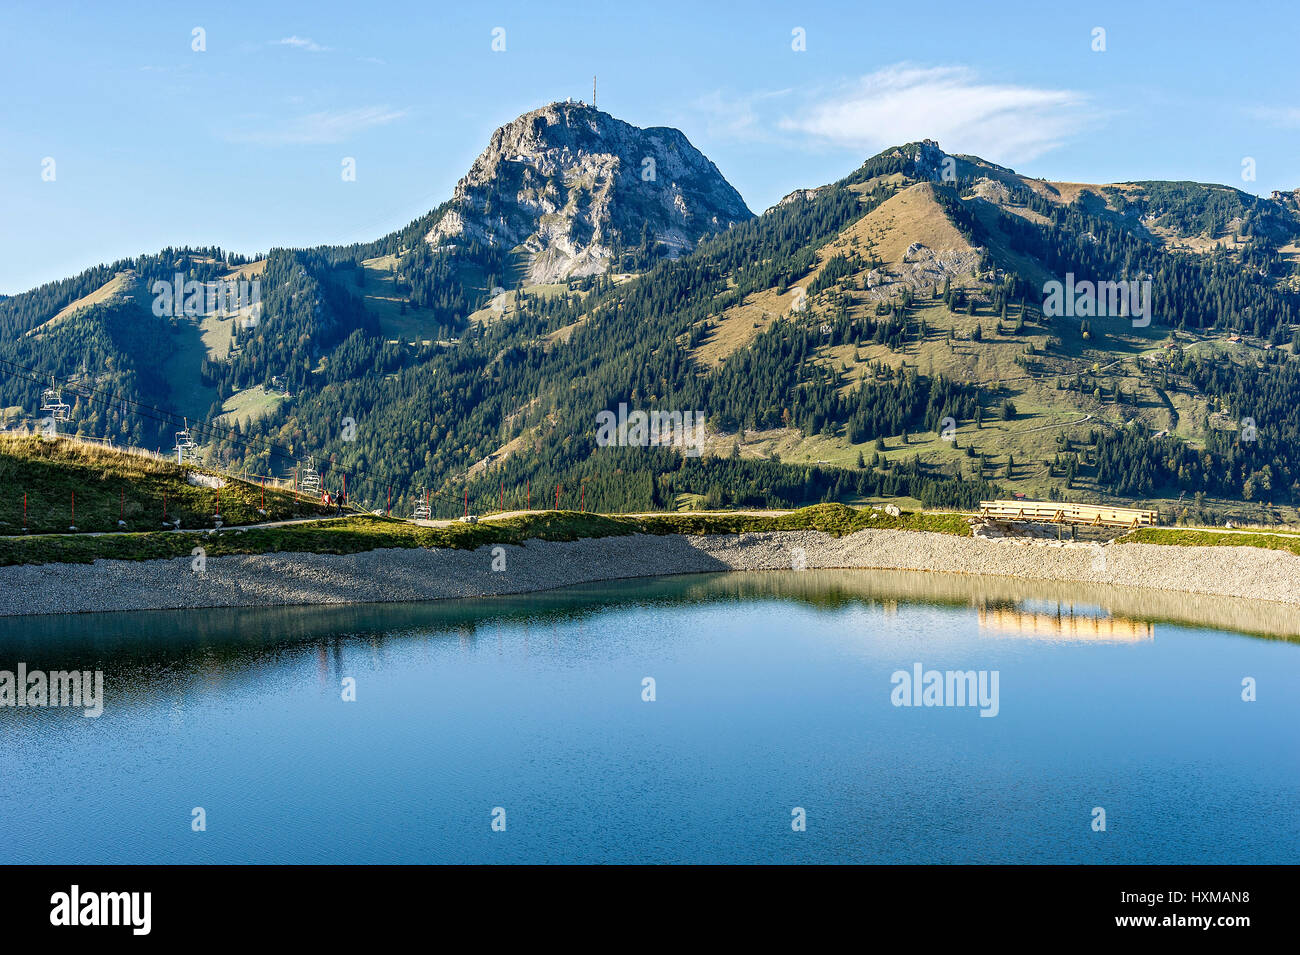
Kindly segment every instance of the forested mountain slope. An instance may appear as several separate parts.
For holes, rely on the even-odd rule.
[[[1218,186],[1163,181],[1101,185],[1044,182],[925,141],[883,151],[838,182],[797,192],[755,218],[710,164],[665,131],[637,131],[589,108],[557,103],[505,127],[447,204],[373,244],[275,251],[252,263],[211,250],[175,250],[105,267],[0,302],[0,359],[41,374],[0,377],[0,405],[29,420],[45,373],[88,386],[73,426],[92,434],[168,444],[173,423],[155,409],[203,409],[204,452],[214,459],[284,470],[290,457],[314,454],[332,480],[375,502],[392,492],[405,508],[424,487],[447,513],[463,508],[550,502],[559,484],[566,503],[611,510],[694,505],[792,505],[831,499],[907,497],[929,505],[969,506],[988,494],[1163,502],[1169,514],[1203,521],[1228,512],[1291,518],[1300,499],[1300,390],[1295,203]],[[205,282],[256,271],[262,287],[258,318],[204,316],[196,322],[155,317],[149,306],[153,281],[178,271]],[[603,446],[598,414],[630,410],[700,413],[706,423],[703,448]],[[1089,282],[1145,283],[1148,322],[1071,298],[1069,314],[1044,314],[1052,281],[1074,290]],[[635,151],[658,148],[657,180],[642,179]],[[623,138],[596,159],[587,138],[607,128]],[[570,138],[538,145],[549,122]],[[689,176],[668,158],[672,149],[691,160]],[[97,401],[95,390],[142,403]]]

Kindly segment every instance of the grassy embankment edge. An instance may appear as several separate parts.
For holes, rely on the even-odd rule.
[[[864,529],[925,531],[970,537],[971,530],[963,514],[906,512],[898,516],[836,504],[820,504],[778,516],[665,514],[646,517],[611,516],[569,511],[544,511],[472,524],[456,523],[446,527],[423,527],[391,518],[361,515],[268,528],[229,528],[215,534],[209,531],[124,533],[98,536],[63,534],[0,538],[0,566],[59,563],[90,563],[97,559],[143,560],[190,557],[195,547],[202,547],[206,556],[282,553],[354,554],[383,548],[448,548],[472,550],[485,545],[523,543],[529,540],[562,541],[642,534],[657,535],[683,534],[700,535],[815,530],[837,537]]]
[[[1284,551],[1300,556],[1300,538],[1261,533],[1220,532],[1209,530],[1173,528],[1143,528],[1124,535],[1119,541],[1127,543],[1142,543],[1171,546],[1228,546],[1251,547]]]

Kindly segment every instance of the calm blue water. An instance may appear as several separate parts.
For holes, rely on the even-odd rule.
[[[0,708],[0,863],[176,862],[1300,862],[1300,644],[1109,615],[1077,606],[1084,627],[1051,625],[1061,599],[937,602],[896,594],[869,573],[803,573],[675,578],[588,587],[525,597],[402,606],[130,614],[0,620],[0,668],[103,668],[108,701],[98,720],[70,710]],[[919,662],[927,669],[997,670],[1000,712],[991,719],[968,707],[895,707],[890,676]],[[1258,701],[1241,701],[1241,680],[1258,680]],[[191,831],[192,808],[206,810],[207,831]],[[344,677],[356,679],[356,702],[340,700]],[[1094,806],[1106,809],[1106,832],[1091,830]],[[806,810],[807,831],[792,831],[792,808]],[[493,808],[505,809],[506,831],[491,830]],[[642,700],[644,677],[656,680],[656,701]]]

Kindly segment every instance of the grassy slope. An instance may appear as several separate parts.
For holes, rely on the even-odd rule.
[[[200,371],[204,359],[227,361],[235,345],[237,326],[252,314],[252,309],[247,307],[227,315],[177,316],[172,323],[172,333],[177,350],[161,365],[170,389],[170,405],[184,415],[200,420],[206,416],[217,396],[216,388],[203,383]],[[257,280],[265,270],[267,260],[263,259],[229,270],[224,281]],[[153,294],[141,284],[135,290],[134,299],[143,310],[152,309]]]
[[[27,528],[33,534],[65,532],[72,522],[73,493],[76,497],[75,525],[83,532],[116,531],[120,514],[131,531],[153,530],[162,526],[164,494],[169,519],[181,518],[182,527],[212,527],[220,494],[220,514],[226,526],[317,515],[322,510],[316,504],[295,502],[291,493],[267,489],[265,496],[266,517],[257,514],[263,496],[260,486],[229,479],[222,489],[192,485],[187,480],[188,470],[173,464],[66,441],[46,441],[37,437],[0,439],[0,534],[18,534],[23,526],[23,493],[27,495]]]
[[[870,362],[975,383],[1014,403],[1018,415],[1011,421],[998,420],[993,407],[986,408],[982,428],[972,420],[958,422],[956,446],[933,433],[889,436],[883,454],[893,462],[915,456],[974,477],[974,460],[966,455],[968,447],[987,456],[987,475],[1011,491],[1044,500],[1052,488],[1062,489],[1071,500],[1094,501],[1102,497],[1086,464],[1068,491],[1061,476],[1049,476],[1047,464],[1058,452],[1057,437],[1064,432],[1078,449],[1093,430],[1112,431],[1135,421],[1149,431],[1170,430],[1193,447],[1204,444],[1203,425],[1212,403],[1182,380],[1161,394],[1155,369],[1165,361],[1168,328],[1133,328],[1125,321],[1095,320],[1093,339],[1083,340],[1078,322],[1060,319],[1048,324],[1032,323],[1015,335],[1016,308],[1012,307],[1002,335],[996,333],[999,317],[984,303],[973,314],[951,313],[935,298],[921,297],[909,314],[914,328],[925,322],[925,339],[911,338],[900,351],[881,345],[821,347],[816,360],[837,374],[846,393],[868,377]],[[902,191],[828,244],[813,271],[793,284],[806,287],[834,251],[872,252],[889,272],[903,270],[902,251],[915,240],[937,251],[970,249],[969,242],[954,231],[926,189],[899,181]],[[859,453],[870,460],[875,442],[852,445],[844,434],[806,436],[793,429],[748,433],[739,443],[742,457],[767,457],[775,450],[786,463],[823,463],[854,468]],[[696,349],[696,358],[701,367],[715,365],[752,339],[771,319],[790,310],[790,295],[778,299],[773,289],[751,295],[745,303],[718,317],[713,333]],[[1213,352],[1226,361],[1254,362],[1259,353],[1259,342],[1230,343],[1226,333],[1177,333],[1183,350]],[[1211,500],[1206,503],[1237,519],[1284,521],[1300,519],[1296,507],[1277,507],[1264,514],[1256,504]],[[875,303],[864,287],[865,272],[858,272],[836,284],[848,296],[850,317],[873,315]],[[1104,389],[1104,398],[1056,387],[1057,381],[1072,382],[1078,372]],[[997,241],[996,208],[981,199],[970,204]],[[829,296],[820,295],[808,302],[812,319],[830,313]],[[721,435],[709,446],[708,453],[729,453],[738,436]],[[1177,509],[1174,499],[1157,498],[1132,504]],[[977,287],[984,285],[967,274],[952,277],[954,286]],[[1117,385],[1135,399],[1118,405],[1113,397]],[[1016,362],[1029,346],[1033,349],[1027,368]],[[970,340],[976,324],[982,328],[982,342]],[[1010,475],[1005,472],[1009,458],[1015,464]]]
[[[197,421],[205,418],[217,396],[217,388],[204,384],[199,373],[203,361],[210,357],[209,345],[204,338],[203,319],[181,315],[172,322],[171,329],[175,350],[162,364],[161,370],[169,385],[171,406],[185,416]]]
[[[101,287],[70,303],[41,325],[27,332],[27,335],[39,338],[42,334],[72,315],[91,306],[108,302],[119,296],[130,294],[135,280],[133,271],[128,270],[117,274]]]
[[[1300,536],[1281,536],[1264,533],[1234,533],[1192,529],[1158,528],[1145,528],[1126,535],[1122,540],[1129,542],[1179,546],[1246,546],[1286,551],[1300,556]]]
[[[959,535],[971,534],[965,518],[955,514],[904,514],[893,518],[883,512],[861,511],[835,504],[822,504],[779,516],[666,514],[652,517],[613,517],[568,511],[545,511],[495,521],[430,528],[392,519],[365,515],[272,528],[254,528],[219,532],[118,534],[95,537],[80,535],[52,535],[36,537],[0,537],[0,565],[43,563],[87,563],[99,558],[139,560],[189,556],[193,548],[201,545],[208,556],[285,552],[349,554],[384,548],[444,548],[473,549],[488,544],[519,544],[531,539],[562,541],[634,534],[713,534],[812,529],[839,536],[866,528],[931,531]]]
[[[518,297],[514,290],[510,289],[503,292],[483,307],[469,314],[467,318],[468,323],[490,324],[494,322],[509,319],[516,313]],[[545,299],[568,293],[569,289],[567,283],[554,283],[528,285],[524,295]]]
[[[347,285],[350,291],[363,296],[366,308],[376,316],[385,339],[407,343],[431,341],[435,338],[438,325],[434,311],[407,303],[403,309],[403,297],[397,292],[392,270],[397,261],[397,255],[386,255],[363,261],[365,285],[359,286],[350,280]]]
[[[231,395],[223,404],[223,414],[213,423],[229,426],[238,420],[246,429],[250,423],[268,415],[284,400],[281,393],[269,393],[260,383]]]

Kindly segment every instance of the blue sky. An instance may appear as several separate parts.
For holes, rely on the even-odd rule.
[[[951,151],[969,152],[1048,179],[1090,181],[1160,178],[1223,182],[1257,193],[1300,186],[1300,100],[1295,83],[1300,12],[1284,4],[1163,4],[925,3],[458,3],[36,3],[8,0],[0,12],[0,72],[7,94],[0,106],[0,292],[13,293],[109,260],[178,245],[217,245],[238,251],[374,239],[445,200],[497,126],[552,99],[590,96],[592,74],[598,75],[598,106],[636,125],[676,125],[715,163],[757,213],[791,190],[837,179],[883,146],[929,136]],[[356,159],[356,181],[341,179],[343,158]],[[1241,178],[1244,158],[1255,159],[1256,180]],[[491,50],[496,27],[505,29],[505,51]],[[1096,27],[1105,29],[1105,51],[1092,50]],[[194,28],[203,28],[206,50],[193,51]],[[806,50],[792,50],[794,29],[804,30]],[[53,158],[54,181],[41,178],[45,159]]]

